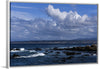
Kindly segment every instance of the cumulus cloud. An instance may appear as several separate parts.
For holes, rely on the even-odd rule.
[[[63,20],[66,18],[67,13],[65,12],[59,12],[61,11],[57,8],[58,9],[53,9],[55,8],[51,5],[49,5],[47,9],[48,15],[50,15],[50,16],[58,19]]]
[[[11,17],[11,40],[70,40],[80,38],[92,38],[97,36],[97,17],[89,17],[89,16],[85,14],[86,15],[80,15],[76,12],[71,11],[67,12],[65,11],[61,12],[59,8],[55,9],[52,5],[48,5],[47,9],[46,7],[46,12],[49,16],[50,18],[51,16],[51,21],[50,19],[36,18],[35,18],[31,20],[27,20],[22,18],[18,18],[20,17],[16,15],[17,16]]]
[[[72,23],[78,23],[76,22],[81,23],[87,22],[85,21],[90,19],[88,17],[86,14],[82,16],[80,15],[75,11],[76,12],[71,11],[67,12],[65,11],[61,12],[59,8],[55,9],[52,5],[49,5],[47,9],[46,7],[46,10],[49,16],[53,18],[55,20],[60,21],[58,20],[63,21],[67,21],[68,23],[68,21]]]

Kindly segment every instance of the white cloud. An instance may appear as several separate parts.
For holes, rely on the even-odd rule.
[[[11,11],[11,16],[12,18],[15,17],[22,19],[29,20],[33,19],[33,17],[30,13],[24,12],[15,11]]]
[[[91,28],[87,29],[91,32],[93,32],[95,31]]]
[[[42,18],[36,18],[32,19],[32,17],[29,13],[17,12],[16,11],[12,12],[11,11],[12,16],[13,16],[15,17],[11,17],[11,39],[14,40],[62,40],[60,39],[64,40],[67,40],[81,38],[81,37],[84,38],[89,38],[96,37],[97,33],[97,17],[90,17],[87,15],[86,14],[82,16],[80,15],[76,12],[71,11],[69,12],[61,12],[59,8],[55,9],[52,5],[49,5],[47,9],[46,8],[48,15],[52,18],[51,20],[47,20]],[[31,19],[33,20],[30,20]]]
[[[55,8],[51,5],[49,5],[47,9],[48,14],[52,17],[59,18],[57,19],[64,20],[66,17],[67,13],[65,12],[59,12],[61,11],[57,8],[58,9],[53,9]]]
[[[11,7],[16,8],[27,9],[31,9],[33,7],[31,7],[19,6],[11,5]]]
[[[83,23],[87,20],[90,18],[86,15],[86,14],[82,16],[80,15],[75,11],[76,12],[71,11],[67,12],[65,11],[61,12],[59,8],[55,9],[52,5],[49,5],[48,8],[46,8],[48,15],[54,19],[55,20],[60,21],[58,20],[62,21],[66,21],[67,19],[67,23],[69,21],[71,23]]]

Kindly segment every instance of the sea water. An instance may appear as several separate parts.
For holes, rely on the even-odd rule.
[[[44,44],[11,44],[10,47],[11,50],[10,51],[10,66],[23,66],[38,65],[45,65],[60,64],[69,64],[84,63],[96,63],[97,61],[97,54],[95,54],[91,55],[92,54],[88,52],[76,51],[74,52],[79,52],[82,54],[80,55],[73,55],[69,56],[64,54],[62,50],[60,51],[56,50],[58,51],[54,50],[52,51],[51,49],[55,47],[63,48],[66,47],[70,47],[83,46],[87,46],[85,45],[80,44],[78,45],[71,45],[61,44],[63,45],[59,44],[54,44],[56,45],[50,44],[52,45]],[[15,58],[12,58],[11,56],[14,54],[21,55]],[[85,54],[89,54],[90,56],[82,56]],[[42,50],[36,50],[36,48],[40,48]],[[55,54],[56,52],[60,52],[60,54]],[[69,59],[69,58],[66,57],[73,57]],[[13,50],[15,49],[20,49],[18,50]],[[47,53],[47,54],[45,53],[46,51]]]

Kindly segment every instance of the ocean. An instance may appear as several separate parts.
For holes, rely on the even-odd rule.
[[[62,64],[73,64],[88,63],[97,63],[97,55],[95,51],[90,52],[86,51],[77,51],[61,50],[55,50],[52,48],[68,48],[80,46],[80,47],[84,46],[83,47],[87,45],[90,45],[88,44],[80,44],[76,45],[75,43],[74,45],[68,44],[70,45],[64,44],[11,44],[10,47],[10,66],[26,66],[41,65],[47,65]],[[70,52],[75,52],[80,54],[71,55],[65,54],[64,54],[65,51]]]

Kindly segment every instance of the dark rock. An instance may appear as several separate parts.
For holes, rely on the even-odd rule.
[[[91,47],[96,47],[97,45],[96,44],[92,44]]]
[[[16,51],[17,50],[21,50],[17,48],[12,49],[10,50]]]
[[[96,44],[92,44],[91,46],[88,45],[84,47],[78,47],[68,48],[67,50],[80,51],[97,51],[97,45]]]
[[[77,52],[79,53],[73,52],[68,52],[64,51],[63,53],[65,53],[67,55],[78,55],[82,53]]]
[[[34,50],[43,50],[41,48],[37,48]]]
[[[43,53],[46,54],[48,54],[48,52]]]
[[[67,48],[60,48],[57,47],[53,48],[53,50],[67,50]]]
[[[75,55],[77,53],[73,52],[63,52],[67,55]]]
[[[17,48],[16,48],[16,50],[21,50]]]
[[[48,52],[48,50],[45,50],[45,52]]]
[[[91,56],[89,54],[85,54],[82,56]]]
[[[73,57],[74,56],[71,56],[67,57],[67,59],[72,59]]]
[[[10,49],[10,51],[12,50],[14,49]]]
[[[60,54],[60,52],[56,52],[56,54]]]
[[[58,50],[58,47],[54,47],[53,50]]]
[[[33,49],[27,49],[30,50],[35,50]]]
[[[51,49],[50,53],[54,52],[52,51]]]
[[[16,58],[20,56],[16,54],[14,54],[13,53],[12,58]]]

